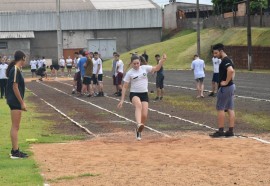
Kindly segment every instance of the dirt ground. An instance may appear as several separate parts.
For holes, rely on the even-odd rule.
[[[192,125],[186,122],[163,116],[155,112],[150,112],[147,125],[171,137],[165,136],[146,129],[143,133],[143,141],[135,141],[134,124],[100,110],[85,102],[91,102],[130,119],[134,120],[134,108],[127,104],[122,111],[116,110],[117,101],[110,98],[80,98],[83,102],[72,96],[63,96],[57,89],[70,95],[72,80],[63,78],[59,80],[67,84],[50,80],[40,83],[27,79],[27,88],[35,93],[38,97],[30,97],[29,100],[39,105],[39,111],[51,113],[54,119],[58,121],[55,127],[56,132],[72,134],[82,134],[81,130],[76,129],[72,124],[52,109],[45,106],[39,98],[43,99],[52,104],[87,128],[98,137],[88,136],[86,140],[57,144],[36,144],[32,146],[34,158],[40,166],[45,182],[50,185],[110,185],[133,185],[242,185],[270,185],[270,146],[255,140],[237,137],[233,138],[212,139],[207,135],[213,131],[200,126]],[[215,127],[215,116],[173,107],[164,103],[151,103],[150,107],[154,109]],[[244,135],[261,137],[266,140],[270,139],[269,131],[255,129],[250,125],[237,120],[237,131]],[[247,103],[251,105],[248,101],[237,100],[239,107],[245,108]],[[260,103],[256,101],[256,105],[252,103],[251,111],[256,111]],[[110,81],[105,79],[105,87],[109,87]],[[174,90],[167,89],[166,94],[173,94]],[[182,90],[182,94],[188,94],[187,90]],[[112,87],[106,92],[113,92],[113,87]],[[209,98],[202,101],[211,102]],[[265,109],[270,109],[266,104]]]

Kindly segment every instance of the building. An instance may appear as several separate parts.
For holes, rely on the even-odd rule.
[[[108,0],[104,1],[96,0],[60,0],[60,11],[62,35],[63,52],[66,57],[83,48],[87,48],[88,50],[100,52],[103,58],[107,58],[111,57],[114,51],[123,52],[148,44],[161,41],[162,27],[162,12],[160,7],[150,0]],[[14,51],[19,49],[24,51],[32,57],[46,56],[46,58],[57,59],[57,29],[56,6],[56,0],[0,0],[0,55],[13,55]]]
[[[196,3],[175,2],[174,2],[171,3],[164,6],[164,29],[166,29],[173,30],[178,28],[178,23],[177,23],[179,19],[188,18],[192,18],[196,17]],[[212,13],[213,7],[212,5],[199,4],[200,10],[200,18],[207,17]]]

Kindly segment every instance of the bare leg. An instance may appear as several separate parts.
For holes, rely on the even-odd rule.
[[[235,114],[234,110],[228,110],[229,118],[229,127],[234,127],[235,125]]]
[[[197,96],[198,97],[200,97],[201,90],[200,89],[200,83],[198,82],[196,82]]]
[[[145,125],[146,119],[147,121],[148,111],[148,102],[142,102],[141,105],[142,103],[141,117],[141,123]]]
[[[12,124],[10,132],[10,134],[12,145],[12,149],[14,150],[18,150],[19,146],[18,148],[18,133],[20,126],[21,116],[21,112],[23,111],[19,110],[12,110],[11,113],[11,118]]]
[[[202,81],[200,84],[200,94],[203,98],[204,96],[204,83]]]
[[[142,104],[139,97],[135,96],[132,98],[132,103],[135,107],[135,117],[136,121],[138,124],[142,124]]]
[[[225,115],[225,111],[223,110],[219,110],[218,113],[218,127],[220,128],[224,128]]]

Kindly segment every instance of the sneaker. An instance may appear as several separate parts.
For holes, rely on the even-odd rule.
[[[72,94],[75,94],[76,92],[74,88],[72,91]]]
[[[136,138],[139,142],[141,139],[141,132],[138,132],[138,129],[135,129],[136,137]]]
[[[117,96],[118,94],[118,92],[116,92],[112,95]]]
[[[121,91],[120,93],[119,91],[116,96],[119,97],[123,96],[122,95]]]
[[[27,154],[22,152],[18,149],[18,150],[13,151],[15,150],[11,150],[10,158],[12,159],[27,158],[28,158],[28,155]]]
[[[157,97],[153,100],[156,101],[160,100],[159,99],[159,97]]]
[[[233,137],[234,135],[235,134],[231,131],[226,131],[225,133],[225,137]]]
[[[207,96],[214,96],[215,95],[214,92],[212,92]]]
[[[137,127],[138,132],[142,132],[142,131],[144,127],[144,125],[142,124],[138,124]]]
[[[225,135],[225,133],[223,132],[217,131],[209,135],[210,137],[215,138],[224,137]]]

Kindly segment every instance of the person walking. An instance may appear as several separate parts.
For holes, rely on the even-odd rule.
[[[164,78],[163,67],[162,65],[159,71],[157,71],[156,78],[156,83],[157,95],[155,99],[154,100],[156,101],[161,100],[163,99],[164,91]],[[157,54],[156,53],[155,58],[157,62],[157,64],[158,64],[160,60],[160,56],[161,55]]]
[[[213,56],[212,60],[213,66],[213,70],[212,85],[212,92],[207,96],[216,96],[216,95],[218,88],[219,71],[219,66],[221,62],[221,59],[216,58],[218,57]]]
[[[0,61],[0,83],[1,95],[1,99],[3,99],[5,95],[6,90],[7,80],[6,71],[8,67],[8,65],[2,61]]]
[[[200,59],[198,55],[194,55],[194,60],[192,61],[191,68],[194,73],[194,77],[196,82],[197,96],[197,98],[204,98],[204,81],[203,83],[205,76],[205,65],[204,60]]]
[[[13,61],[9,64],[7,69],[6,72],[7,77],[8,77],[6,94],[7,104],[9,105],[11,112],[11,118],[12,124],[10,133],[12,145],[11,153],[10,157],[13,159],[22,158],[27,158],[28,156],[27,154],[21,151],[20,150],[18,144],[18,132],[20,127],[20,123],[22,114],[22,111],[27,111],[27,108],[25,103],[23,99],[24,99],[25,87],[24,79],[20,70],[21,67],[25,65],[26,59],[26,55],[21,51],[16,51],[14,55],[14,61]]]
[[[220,43],[213,46],[213,48],[214,56],[222,60],[221,63],[219,67],[219,74],[218,87],[219,87],[217,95],[217,100],[216,107],[218,114],[217,113],[218,123],[218,131],[212,134],[209,135],[212,137],[224,137],[222,136],[229,137],[234,136],[235,117],[234,106],[234,99],[235,85],[233,81],[235,76],[234,64],[233,64],[232,60],[228,58],[227,54],[224,51],[224,45]],[[229,130],[225,132],[224,131],[225,116],[225,112],[228,112],[229,118]]]
[[[118,108],[122,108],[125,97],[126,92],[130,83],[131,85],[129,98],[135,108],[135,117],[137,124],[136,132],[136,136],[137,140],[141,140],[141,132],[142,132],[146,122],[148,113],[148,104],[149,100],[148,95],[148,82],[147,73],[152,73],[160,70],[167,57],[166,54],[163,54],[162,58],[156,66],[144,65],[140,66],[140,58],[137,56],[133,56],[131,60],[131,64],[132,68],[127,72],[123,80],[124,80],[121,99],[118,105],[117,106]]]
[[[34,59],[33,58],[30,62],[31,71],[32,75],[32,78],[37,75],[36,74],[38,64],[36,60]]]

